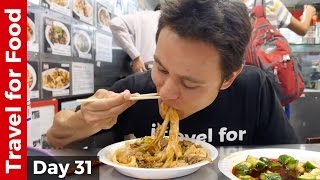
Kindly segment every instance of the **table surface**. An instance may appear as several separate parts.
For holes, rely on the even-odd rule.
[[[227,180],[228,178],[223,175],[218,168],[218,164],[219,160],[229,155],[234,152],[251,149],[272,148],[277,148],[300,149],[313,151],[320,152],[320,144],[292,144],[288,145],[280,145],[258,146],[237,146],[221,147],[217,147],[219,154],[218,158],[211,164],[206,165],[201,168],[197,171],[189,175],[179,178],[175,178],[181,180],[199,179],[204,180],[208,179],[213,180]],[[83,150],[75,149],[66,149],[60,150],[48,149],[47,151],[51,154],[55,156],[95,156],[100,149]],[[100,179],[125,180],[134,179],[121,174],[114,169],[114,168],[107,165],[102,165],[95,168],[99,168],[99,175]],[[75,175],[71,175],[66,178],[71,180],[75,179],[83,179],[83,177]],[[85,178],[88,179],[88,177]]]

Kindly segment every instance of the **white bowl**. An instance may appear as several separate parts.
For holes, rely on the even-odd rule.
[[[83,16],[81,17],[92,18],[93,13],[91,12],[93,12],[93,8],[92,8],[91,4],[86,1],[86,5],[88,9],[86,10],[90,11],[90,16],[88,16],[88,17],[83,15],[77,11],[76,6],[77,4],[74,3],[78,2],[80,2],[75,0],[73,2],[73,13],[74,11],[76,15],[80,17]]]
[[[46,87],[43,83],[42,81],[42,87],[44,90],[51,91],[57,91],[65,89],[69,87],[70,85],[70,74],[69,76],[69,83],[64,86],[65,87],[57,88],[52,88]],[[42,77],[43,79],[45,75],[50,74],[54,71],[55,71],[56,68],[53,68],[46,70],[42,72]],[[61,71],[69,73],[70,72],[66,70],[61,68],[58,68],[59,71]]]
[[[77,51],[83,53],[88,53],[91,49],[91,40],[87,32],[80,30],[82,31],[77,32],[75,35],[74,40],[74,44]],[[84,51],[82,51],[80,47],[79,48],[78,43],[80,36],[82,36],[87,40],[87,44],[88,48]],[[84,43],[83,41],[82,43]]]
[[[109,25],[110,17],[109,12],[106,8],[102,7],[100,7],[98,11],[98,16],[97,14],[98,18],[98,21],[101,26],[103,26],[108,27]],[[104,24],[100,18],[100,12],[101,14],[103,10],[104,11],[106,12],[107,20],[107,24]]]
[[[238,178],[232,174],[232,170],[235,165],[246,160],[247,156],[249,155],[257,157],[278,158],[280,155],[285,154],[289,155],[300,161],[300,162],[313,161],[320,163],[320,152],[309,151],[296,149],[280,149],[271,148],[267,149],[258,149],[241,151],[234,153],[233,153],[226,157],[220,160],[218,164],[219,169],[224,175],[233,180],[238,180]]]
[[[35,71],[33,67],[28,63],[27,64],[27,71],[29,71],[32,75],[32,83],[29,88],[31,92],[31,89],[32,91],[35,86],[37,80],[37,76]]]
[[[196,171],[203,166],[209,163],[209,161],[203,161],[190,165],[182,167],[168,168],[142,168],[130,167],[114,163],[111,159],[116,150],[125,146],[125,143],[129,142],[132,143],[138,139],[133,139],[131,140],[124,141],[117,143],[113,144],[106,147],[99,151],[98,154],[99,160],[103,163],[113,167],[119,172],[123,174],[134,178],[147,179],[166,179],[179,177],[187,175],[192,173]],[[210,144],[203,141],[187,138],[180,138],[180,140],[188,140],[194,143],[202,146],[207,152],[211,160],[213,161],[218,157],[218,152],[216,148]]]
[[[33,21],[28,17],[27,18],[27,22],[30,26],[33,32],[32,36],[31,37],[28,41],[28,42],[33,43],[35,40],[35,25]]]
[[[47,25],[45,31],[45,36],[47,41],[50,45],[52,48],[54,44],[52,43],[54,42],[51,42],[49,35],[50,30],[52,26],[54,26],[58,26],[62,28],[65,32],[67,35],[66,43],[62,45],[69,45],[70,41],[70,33],[67,27],[62,23],[58,21],[54,21],[53,22],[51,27],[51,25]]]

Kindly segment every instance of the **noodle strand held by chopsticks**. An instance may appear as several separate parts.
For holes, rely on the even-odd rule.
[[[167,128],[168,123],[170,122],[169,141],[164,154],[163,155],[161,159],[166,159],[165,163],[163,166],[164,168],[173,167],[178,163],[176,162],[182,155],[181,149],[179,145],[179,141],[178,137],[179,131],[179,118],[177,112],[172,108],[170,108],[163,104],[161,104],[162,113],[166,114],[165,119],[161,127],[161,129],[159,133],[157,132],[153,141],[147,148],[147,149],[151,154],[155,154],[155,152],[159,151],[160,148],[159,141],[164,137],[165,131]]]
[[[161,126],[160,131],[157,130],[155,134],[155,137],[151,144],[147,147],[146,146],[146,150],[153,154],[160,149],[159,144],[160,140],[164,137],[165,132],[170,121],[170,115],[168,106],[161,104],[161,113],[165,114],[165,119]]]
[[[167,158],[165,164],[162,166],[165,168],[172,167],[176,166],[178,158],[180,158],[182,155],[181,149],[179,145],[179,141],[178,137],[179,131],[179,119],[178,115],[176,111],[170,108],[167,114],[169,114],[170,123],[169,140],[166,150],[166,154]],[[175,160],[174,158],[175,155]]]

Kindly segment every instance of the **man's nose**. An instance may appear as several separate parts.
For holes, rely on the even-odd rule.
[[[161,98],[164,102],[168,100],[173,100],[178,99],[180,93],[179,88],[176,82],[172,79],[168,78],[168,80],[167,78],[163,85],[160,89],[160,94]]]

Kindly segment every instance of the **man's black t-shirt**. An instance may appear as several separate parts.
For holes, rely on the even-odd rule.
[[[228,89],[220,91],[215,101],[207,107],[180,121],[180,125],[179,136],[193,138],[206,141],[216,146],[235,145],[259,145],[289,143],[297,143],[297,139],[293,130],[286,118],[279,102],[275,95],[272,85],[269,80],[261,71],[254,67],[250,66],[246,66],[233,83]],[[142,137],[153,133],[158,123],[164,122],[159,113],[159,108],[156,100],[147,100],[145,101],[139,101],[119,116],[117,123],[112,129],[116,131],[121,136],[133,133],[137,137]],[[127,89],[134,93],[149,93],[156,92],[156,88],[151,79],[151,72],[149,72],[135,74],[117,82],[112,86],[111,90],[115,92],[121,92]]]

